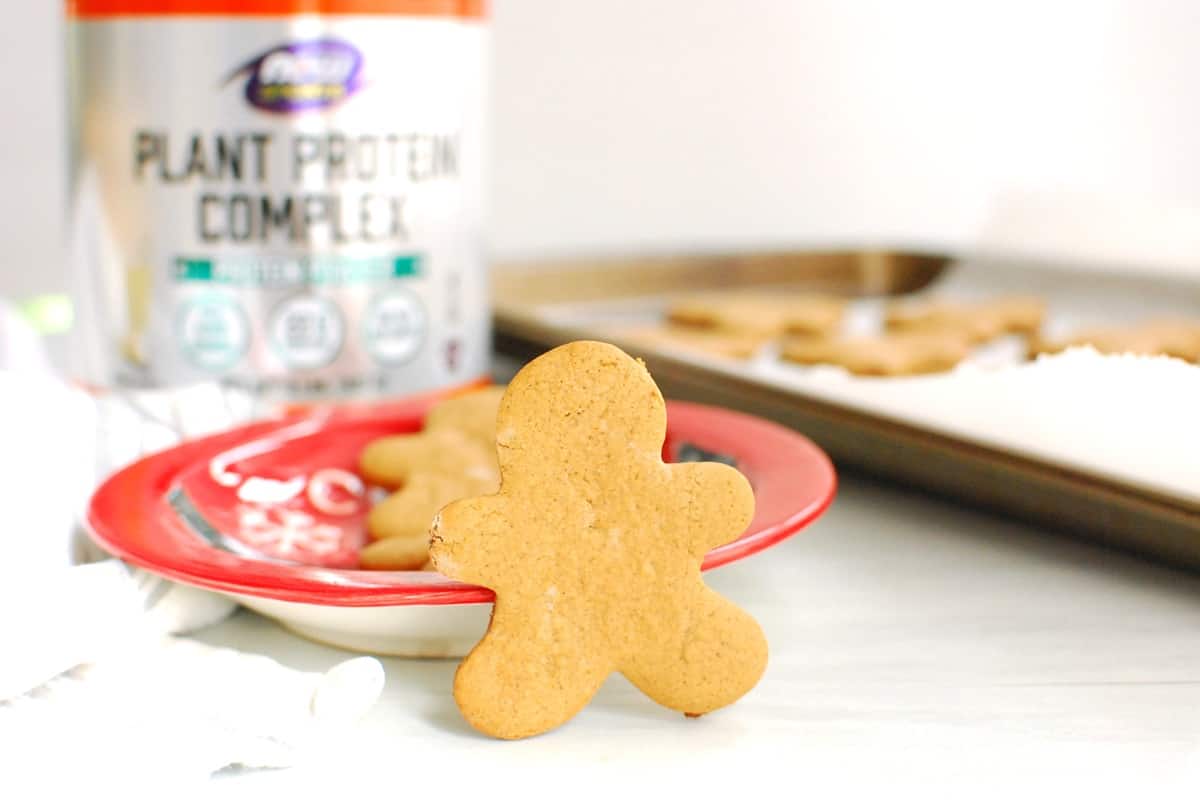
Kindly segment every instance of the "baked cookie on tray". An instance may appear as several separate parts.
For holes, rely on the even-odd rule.
[[[1012,296],[972,302],[937,300],[895,302],[888,307],[885,316],[885,328],[892,332],[953,332],[962,334],[975,343],[982,343],[1008,334],[1035,335],[1040,329],[1046,313],[1046,302],[1036,297]]]
[[[743,360],[752,358],[771,338],[761,333],[747,333],[734,331],[712,330],[683,326],[649,324],[612,330],[610,336],[636,347],[675,349],[702,354]]]
[[[837,297],[780,290],[774,293],[758,292],[741,292],[697,295],[677,300],[667,307],[667,318],[672,324],[746,335],[760,335],[768,339],[784,334],[829,334],[840,326],[847,301]]]
[[[826,364],[840,366],[855,375],[886,377],[935,373],[951,370],[969,355],[970,347],[968,338],[955,332],[941,331],[933,333],[900,333],[840,338],[796,337],[785,339],[781,345],[780,356],[787,361],[804,365]]]
[[[1181,319],[1154,319],[1132,324],[1097,327],[1082,330],[1062,339],[1038,338],[1030,342],[1030,356],[1057,353],[1075,346],[1090,346],[1100,353],[1109,354],[1126,353],[1153,356],[1169,356],[1195,363],[1200,362],[1200,321]]]

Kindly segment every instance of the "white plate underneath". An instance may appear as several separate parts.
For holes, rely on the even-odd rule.
[[[364,607],[315,605],[229,593],[237,602],[281,624],[304,638],[348,650],[370,654],[430,658],[462,657],[481,639],[487,627],[492,607],[491,603],[465,604],[378,606]]]

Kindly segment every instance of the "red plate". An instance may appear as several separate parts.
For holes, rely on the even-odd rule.
[[[354,569],[372,489],[364,489],[356,470],[357,458],[365,443],[382,435],[419,430],[429,399],[389,406],[367,415],[361,410],[253,424],[185,444],[141,460],[109,478],[91,499],[87,520],[93,538],[110,553],[171,579],[207,589],[286,601],[339,606],[377,606],[479,603],[493,599],[489,590],[456,582],[431,572],[385,572]],[[743,558],[790,536],[820,515],[832,501],[836,486],[835,472],[826,455],[806,438],[778,425],[736,412],[689,403],[669,402],[665,459],[723,459],[733,462],[755,487],[756,516],[743,536],[710,552],[702,566],[706,570]]]

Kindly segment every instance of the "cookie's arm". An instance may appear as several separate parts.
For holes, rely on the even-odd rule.
[[[507,540],[514,531],[508,513],[509,501],[498,494],[464,499],[449,504],[438,513],[431,528],[430,555],[436,569],[446,576],[465,582],[487,586],[495,589],[491,581],[494,575],[492,570],[507,563],[512,549]]]
[[[754,496],[749,481],[734,468],[720,463],[685,463],[671,465],[673,498],[677,507],[673,515],[686,529],[689,543],[695,556],[701,557],[710,550],[738,538],[750,524],[754,511]]]
[[[368,444],[360,456],[360,469],[363,475],[369,482],[390,489],[395,489],[404,485],[408,480],[414,465],[420,465],[426,449],[420,434],[406,434],[381,438]]]

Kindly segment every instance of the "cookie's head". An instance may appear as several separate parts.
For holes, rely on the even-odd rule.
[[[525,460],[587,472],[606,461],[596,461],[596,449],[606,450],[614,459],[623,454],[638,453],[659,456],[666,433],[666,404],[644,365],[610,344],[581,340],[555,348],[527,364],[511,382],[501,402],[497,423],[497,442],[502,469]]]

